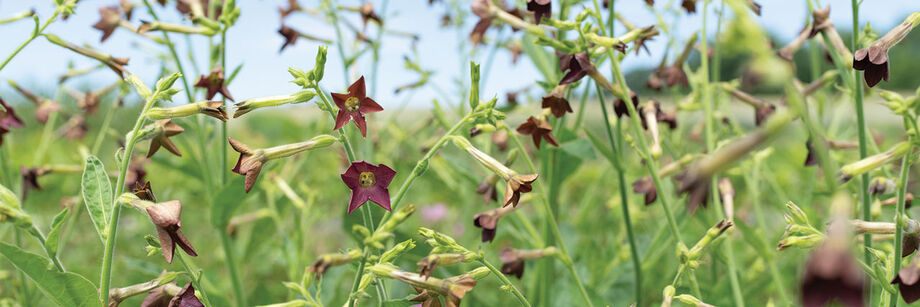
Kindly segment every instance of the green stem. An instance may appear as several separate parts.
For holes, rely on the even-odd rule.
[[[108,305],[108,296],[111,279],[112,266],[119,219],[122,206],[118,205],[118,197],[123,193],[125,185],[125,179],[129,164],[131,160],[135,144],[138,140],[137,135],[146,120],[146,115],[148,111],[154,104],[155,100],[149,99],[145,104],[136,121],[132,130],[128,135],[125,148],[119,169],[119,176],[117,177],[113,199],[114,206],[111,219],[106,232],[105,249],[103,255],[100,288],[100,297],[104,307]]]
[[[33,164],[37,165],[41,163],[47,153],[47,149],[52,137],[59,112],[55,111],[50,113],[48,120],[44,125],[41,137],[35,153],[33,157]]]
[[[36,22],[36,27],[33,31],[29,38],[18,46],[0,65],[0,71],[20,52],[30,43],[36,38],[41,35],[45,28],[53,22],[59,14],[59,10],[55,10],[52,16],[48,19],[39,27],[37,25],[37,16],[33,18]]]
[[[194,265],[189,263],[190,261],[185,254],[179,252],[179,258],[180,262],[185,270],[190,276],[191,281],[196,289],[200,292],[203,304],[207,307],[213,306],[210,301],[206,292],[200,282],[202,275],[199,271],[194,269]]]
[[[479,261],[485,266],[498,278],[504,283],[506,287],[510,288],[511,291],[521,304],[521,305],[525,306],[530,307],[531,305],[527,299],[511,281],[501,272],[490,263],[483,258]]]
[[[101,147],[107,133],[111,125],[112,120],[115,112],[117,108],[117,103],[113,103],[113,104],[106,113],[103,123],[97,136],[94,142],[91,152],[92,155],[97,155]]]
[[[914,147],[912,143],[908,154],[903,157],[899,176],[897,196],[897,211],[895,218],[896,227],[894,241],[894,266],[892,276],[896,276],[900,271],[902,260],[902,248],[903,226],[905,215],[905,200],[909,170],[911,163],[911,157]],[[891,299],[890,306],[897,306],[901,302],[897,293]]]
[[[219,231],[222,245],[226,258],[227,265],[230,272],[232,285],[237,303],[239,307],[247,306],[244,292],[239,271],[235,259],[235,251],[233,250],[232,241],[229,235],[226,231]]]
[[[604,120],[609,143],[614,156],[612,163],[616,170],[617,174],[619,190],[625,225],[630,246],[631,256],[633,262],[635,277],[635,282],[636,304],[641,306],[641,274],[641,265],[632,226],[628,204],[628,194],[626,186],[626,180],[624,174],[622,156],[619,152],[619,149],[614,139],[610,124],[609,115],[600,86],[595,83],[599,101],[601,107]],[[622,138],[623,136],[619,128],[617,138]]]
[[[858,71],[852,69],[853,81],[853,90],[857,119],[859,146],[859,156],[861,160],[868,156],[868,149],[867,142],[868,136],[864,113],[862,75]],[[868,172],[860,176],[860,186],[859,190],[860,196],[863,220],[867,221],[871,221],[871,200],[868,194],[869,178]],[[851,0],[853,33],[851,41],[851,50],[856,50],[859,37],[859,5],[857,0]],[[864,234],[864,261],[871,264],[871,252],[872,242],[870,234]],[[892,300],[896,305],[897,299]]]
[[[32,223],[32,228],[27,230],[29,234],[38,240],[42,247],[57,269],[61,272],[66,272],[63,266],[60,262],[56,254],[57,253],[52,252],[46,244],[46,237],[36,225]]]
[[[575,281],[581,295],[588,307],[594,305],[591,301],[569,255],[551,207],[547,198],[546,193],[541,181],[536,181],[535,184],[540,195],[545,213],[547,216],[547,220],[559,247],[561,254],[567,261],[563,261]],[[530,156],[526,154],[526,150],[513,130],[505,124],[504,128],[523,156],[529,168],[531,173],[537,173],[536,168]]]

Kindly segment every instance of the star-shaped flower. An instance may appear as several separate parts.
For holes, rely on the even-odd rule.
[[[394,170],[384,164],[374,165],[364,161],[358,161],[352,163],[350,167],[341,175],[342,181],[352,190],[352,194],[347,213],[349,214],[369,200],[374,202],[386,210],[390,211],[390,200],[388,186],[396,174]]]
[[[218,93],[222,94],[226,98],[232,101],[234,101],[227,88],[225,83],[224,72],[222,66],[215,66],[208,75],[201,75],[194,87],[203,88],[207,90],[206,99],[211,100]]]
[[[554,116],[558,118],[562,117],[566,113],[574,113],[567,99],[565,99],[563,93],[554,91],[542,97],[542,108],[549,108]]]
[[[184,131],[184,128],[174,123],[169,119],[165,119],[163,120],[158,120],[153,124],[156,125],[156,130],[151,141],[147,156],[149,158],[158,151],[161,146],[177,156],[183,156],[175,145],[169,138],[178,134]]]
[[[559,147],[558,143],[552,134],[552,126],[544,120],[538,119],[535,117],[531,116],[526,122],[520,125],[517,129],[518,132],[524,135],[531,135],[535,146],[538,150],[540,147],[541,139],[554,146]]]
[[[590,71],[595,69],[586,51],[581,53],[560,55],[560,70],[566,73],[558,84],[561,85],[576,82],[586,76]]]
[[[349,120],[354,119],[354,122],[361,132],[362,136],[366,137],[366,120],[363,114],[370,113],[379,112],[384,109],[372,99],[366,96],[364,77],[363,76],[349,86],[347,94],[336,93],[332,93],[333,100],[339,109],[336,119],[334,130],[342,128]]]
[[[93,24],[92,27],[102,32],[102,36],[99,42],[103,42],[109,38],[116,28],[117,29],[121,20],[121,8],[118,6],[108,6],[106,7],[102,7],[99,9],[100,19],[97,23]]]

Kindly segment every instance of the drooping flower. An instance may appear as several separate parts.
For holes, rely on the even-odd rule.
[[[517,129],[518,132],[524,135],[531,135],[535,146],[538,150],[540,147],[541,139],[554,146],[558,147],[559,145],[552,133],[552,126],[547,121],[531,116],[526,122],[521,124]]]
[[[86,120],[85,116],[81,114],[75,114],[68,119],[58,130],[58,135],[62,135],[66,138],[70,140],[77,140],[82,139],[89,130]]]
[[[475,214],[473,218],[473,222],[476,227],[482,228],[481,238],[482,242],[490,242],[494,240],[496,233],[497,224],[500,218],[513,211],[516,207],[502,207]]]
[[[558,118],[562,117],[566,113],[573,113],[573,110],[570,105],[568,100],[564,98],[563,93],[554,91],[542,97],[542,108],[549,108],[554,116]]]
[[[920,279],[920,262],[918,257],[914,257],[910,263],[910,264],[900,269],[895,277],[891,282],[891,284],[897,284],[898,286],[901,297],[909,304],[914,302],[920,299]]]
[[[263,149],[252,149],[247,145],[232,138],[228,138],[229,143],[234,150],[240,153],[238,160],[232,172],[245,176],[244,187],[247,193],[252,189],[259,175],[264,163],[274,159],[284,158],[307,150],[329,146],[336,142],[336,138],[329,135],[319,135],[307,141],[303,142],[287,144]]]
[[[566,54],[560,56],[560,70],[566,73],[558,84],[561,85],[577,82],[584,77],[591,71],[595,69],[594,65],[591,62],[587,51],[574,54]]]
[[[156,202],[156,199],[152,191],[151,186],[149,181],[141,183],[137,181],[132,189],[132,193],[140,199],[153,202]]]
[[[143,156],[134,156],[129,163],[127,172],[125,176],[125,181],[126,187],[133,186],[138,183],[143,182],[146,176],[147,172],[144,165],[150,161],[149,159]]]
[[[532,183],[537,180],[539,174],[528,174],[522,175],[509,168],[492,157],[473,146],[467,139],[457,136],[452,136],[451,139],[455,145],[464,150],[485,167],[506,181],[506,189],[503,202],[503,207],[511,205],[516,207],[520,199],[520,194],[532,191]]]
[[[182,223],[180,218],[182,206],[181,202],[177,200],[172,200],[147,206],[146,211],[156,228],[162,251],[167,263],[171,263],[173,259],[175,251],[175,246],[178,245],[190,256],[197,256],[196,252],[191,244],[180,229]]]
[[[234,101],[226,86],[224,76],[224,72],[222,66],[215,66],[208,75],[201,75],[195,86],[196,87],[206,89],[206,99],[211,100],[218,93],[219,93],[229,100]]]
[[[21,120],[15,113],[11,106],[1,99],[0,100],[0,105],[2,105],[2,109],[0,109],[0,147],[3,143],[3,135],[9,132],[11,128],[19,128],[25,126]]]
[[[348,91],[346,94],[336,93],[331,94],[335,103],[339,108],[334,129],[337,130],[343,127],[348,121],[353,119],[355,124],[359,129],[363,137],[366,137],[366,120],[364,114],[378,112],[384,109],[372,99],[366,96],[364,77],[363,76],[348,87]]]
[[[172,298],[169,303],[169,307],[205,307],[195,295],[195,290],[191,282],[188,282],[176,296]]]
[[[352,191],[347,213],[349,214],[369,200],[377,204],[386,210],[390,211],[390,200],[388,186],[396,174],[394,170],[384,164],[374,165],[364,161],[355,161],[341,176],[342,180]]]
[[[884,36],[874,42],[867,48],[857,50],[853,55],[853,68],[857,70],[864,71],[864,78],[866,83],[869,87],[873,87],[883,79],[887,82],[889,78],[888,50],[899,42],[910,33],[910,32],[920,21],[920,12],[915,12],[907,17],[902,23],[891,30]]]
[[[42,190],[42,188],[38,181],[39,177],[49,174],[51,171],[51,169],[46,167],[35,167],[27,168],[24,166],[20,166],[20,172],[22,179],[22,196],[24,200],[27,196],[29,191],[32,190]]]
[[[136,4],[130,1],[126,0],[120,0],[119,2],[121,10],[124,15],[126,20],[130,21],[132,19],[133,11],[133,10],[136,6]]]
[[[297,1],[298,0],[288,0],[288,8],[281,7],[279,6],[280,17],[282,20],[294,12],[302,10],[302,8]]]
[[[644,204],[647,206],[653,203],[657,198],[657,190],[650,176],[646,176],[637,180],[633,184],[633,191],[638,194],[644,194]]]
[[[551,0],[527,0],[527,11],[533,12],[535,19],[534,24],[540,24],[542,18],[550,18],[551,14]]]
[[[682,0],[681,5],[687,13],[694,14],[696,13],[696,0]]]
[[[36,105],[36,110],[35,115],[37,120],[42,124],[46,123],[51,113],[58,111],[61,107],[60,104],[52,100],[43,98],[21,87],[15,82],[11,80],[7,80],[9,84],[22,95],[32,102]]]
[[[521,250],[510,248],[505,248],[499,253],[499,257],[503,264],[501,272],[506,275],[513,275],[520,279],[524,272],[525,264],[525,260],[542,258],[555,255],[557,251],[555,247],[546,247],[548,248],[533,250]]]
[[[150,290],[141,303],[139,307],[170,307],[169,303],[172,297],[166,290],[166,285],[157,287]]]
[[[813,252],[806,264],[804,278],[801,285],[802,293],[802,304],[807,307],[823,306],[837,300],[847,306],[864,306],[864,291],[865,283],[863,275],[856,261],[847,249],[834,247],[826,243]]]
[[[424,277],[427,280],[438,266],[446,266],[464,262],[468,262],[475,258],[476,254],[469,252],[462,253],[453,253],[431,254],[423,258],[416,263],[420,266],[419,271],[420,271],[419,275]]]
[[[92,27],[102,32],[102,36],[100,42],[107,40],[118,26],[121,21],[121,10],[119,6],[108,6],[99,8],[100,20],[92,26]]]
[[[152,124],[155,131],[152,135],[150,146],[147,154],[147,158],[151,157],[158,151],[160,147],[164,147],[170,152],[177,156],[182,156],[181,153],[173,142],[169,138],[183,132],[184,128],[173,122],[169,119],[165,119],[159,120]]]
[[[366,27],[368,21],[371,20],[375,21],[378,25],[382,25],[382,21],[379,17],[374,10],[373,3],[371,2],[367,2],[359,7],[359,12],[361,16],[362,22],[364,27]]]
[[[362,255],[360,250],[356,249],[352,249],[344,253],[330,254],[325,254],[319,257],[312,265],[307,268],[307,271],[314,273],[318,276],[322,276],[330,267],[344,265],[352,262],[356,260],[361,259]]]

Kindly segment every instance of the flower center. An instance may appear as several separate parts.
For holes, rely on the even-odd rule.
[[[347,111],[353,113],[358,111],[360,104],[360,100],[356,97],[349,97],[345,102],[345,106]]]
[[[361,172],[359,176],[359,182],[360,186],[365,187],[369,187],[375,185],[376,181],[376,179],[374,173],[370,172]]]

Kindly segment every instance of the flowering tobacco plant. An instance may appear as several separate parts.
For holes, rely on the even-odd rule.
[[[920,39],[913,35],[920,13],[854,1],[848,10],[803,0],[780,4],[738,0],[642,1],[648,16],[628,12],[624,1],[555,0],[393,1],[272,0],[257,6],[230,0],[85,1],[57,0],[12,12],[0,7],[0,31],[9,43],[0,67],[0,181],[0,305],[29,306],[520,306],[897,306],[920,301],[920,224],[911,208],[920,131],[920,86],[910,74]],[[74,62],[66,67],[51,66],[38,47]],[[263,86],[287,70],[292,88]],[[249,65],[253,52],[280,58]],[[804,17],[804,24],[775,17],[779,13]],[[860,8],[873,10],[871,24],[860,19]]]

